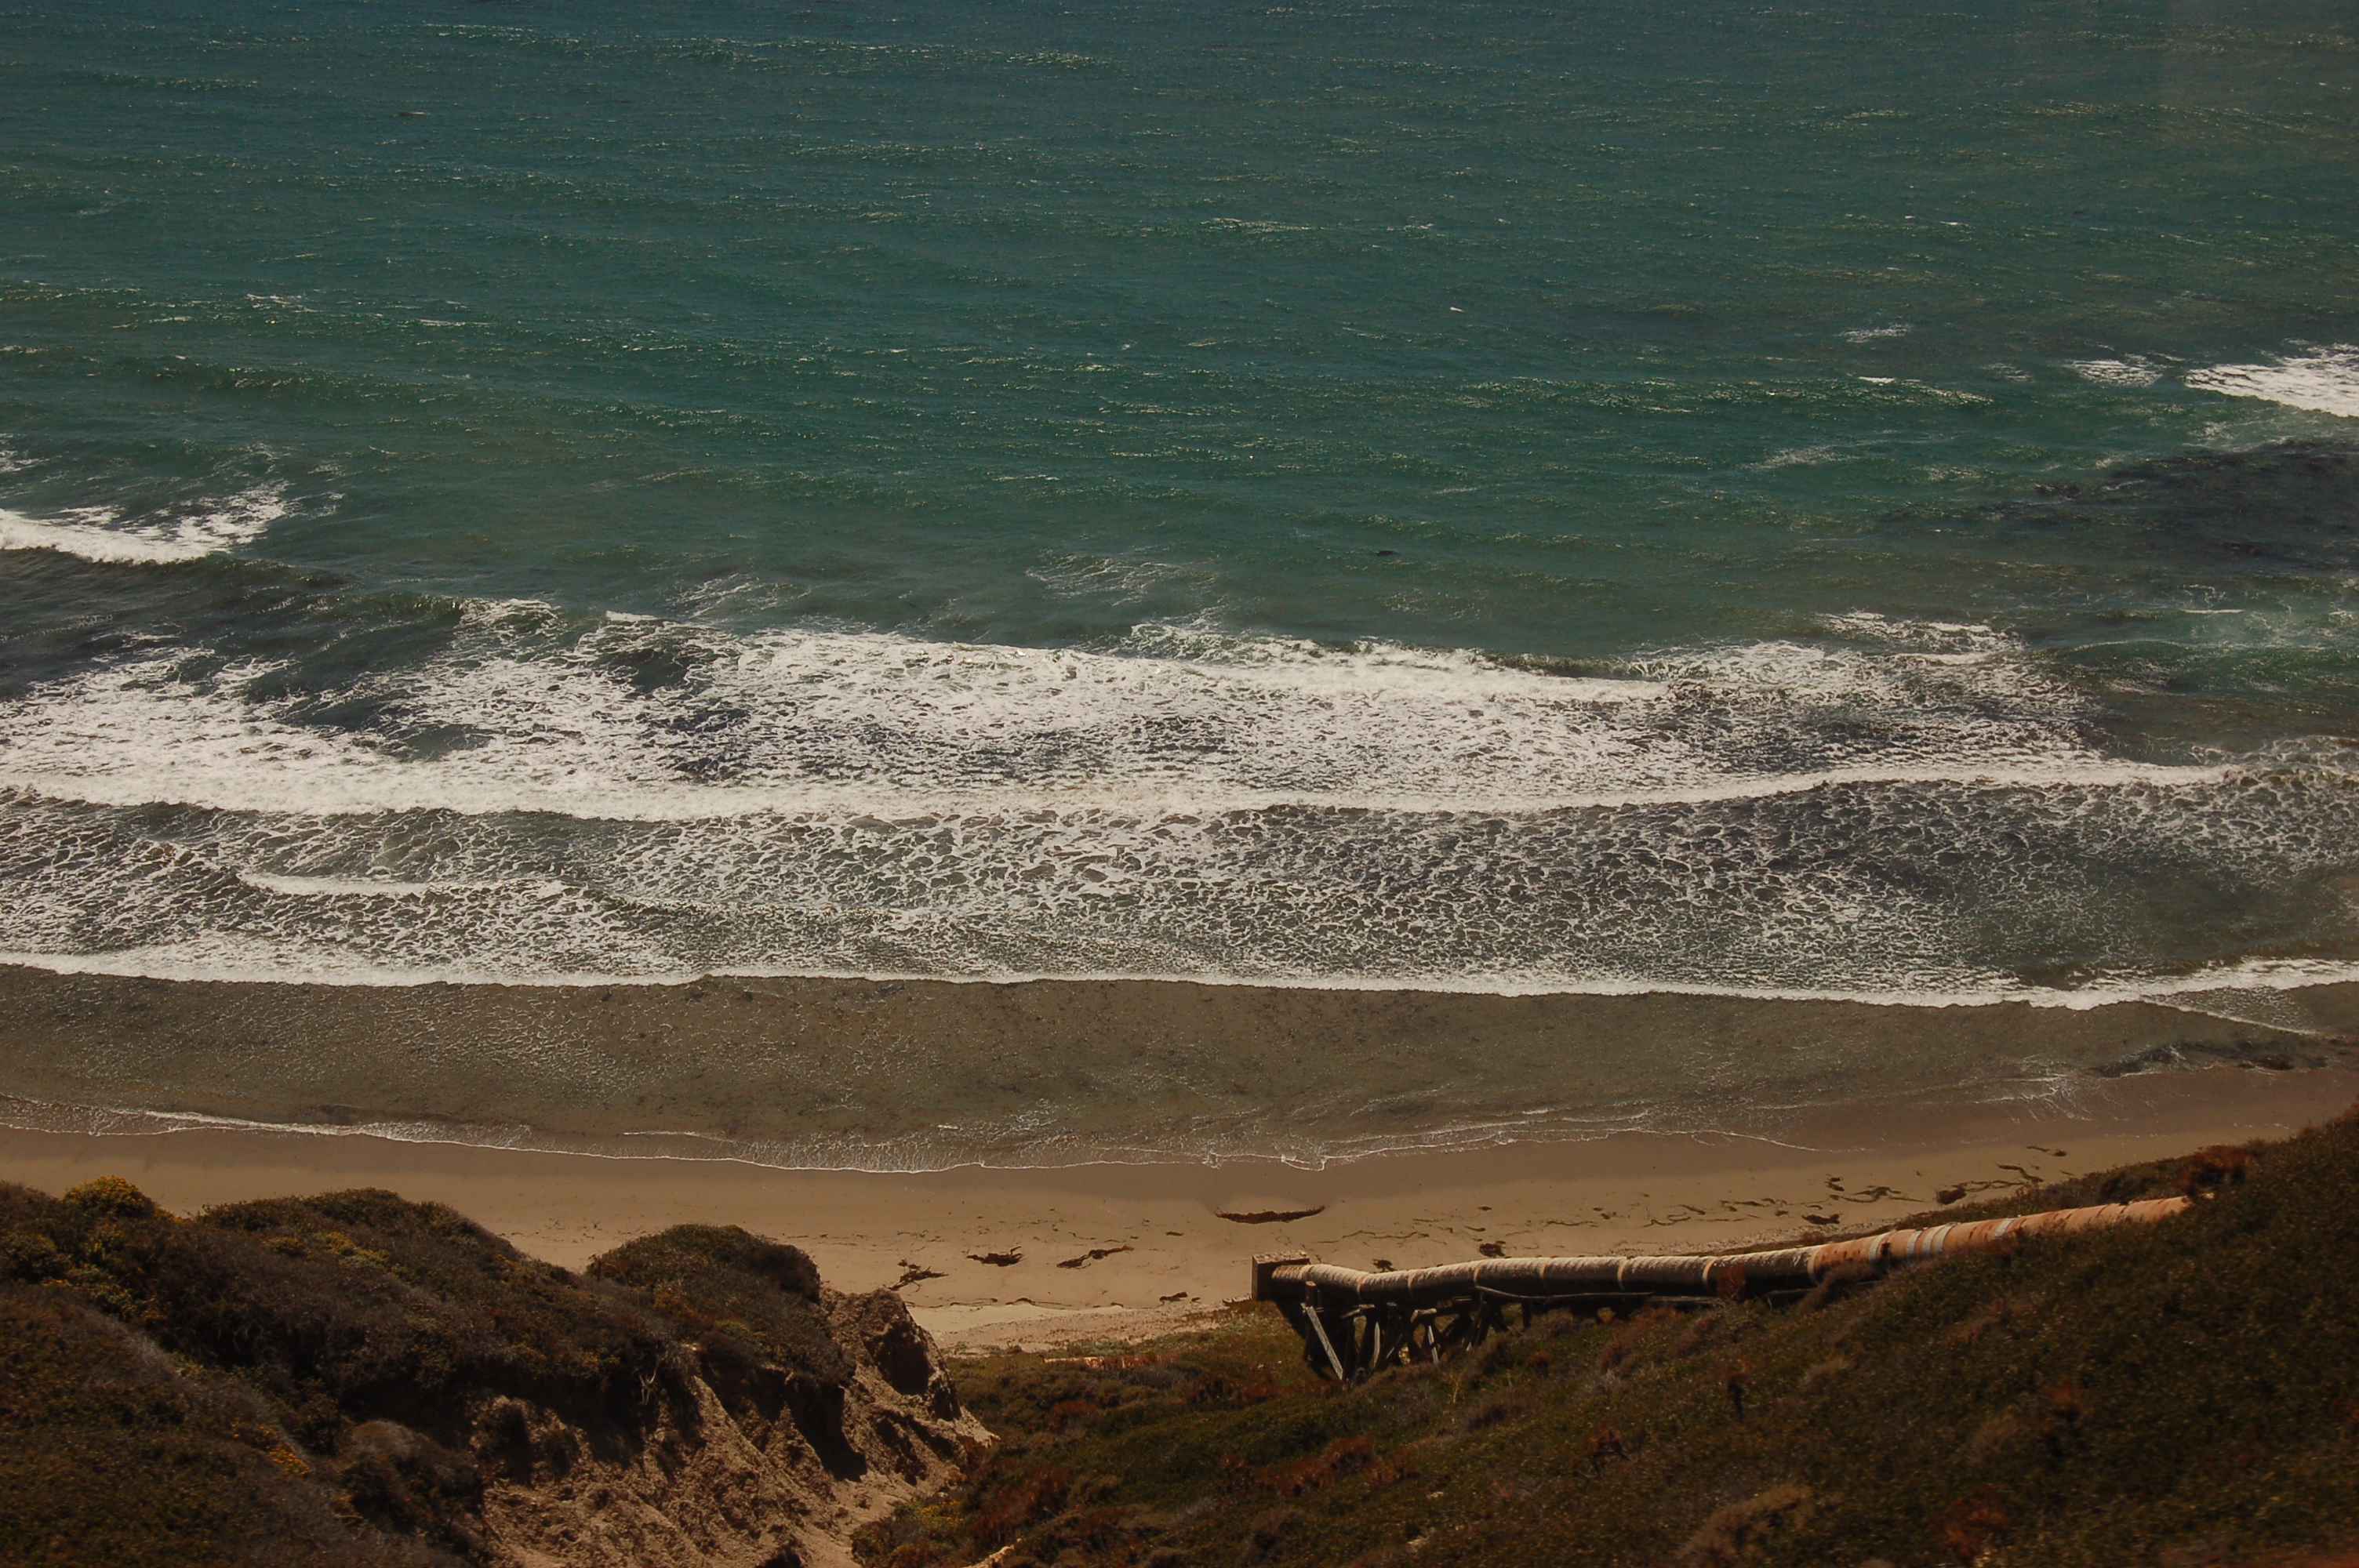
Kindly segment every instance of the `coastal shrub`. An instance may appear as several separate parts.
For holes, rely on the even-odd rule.
[[[680,1226],[625,1244],[595,1259],[586,1271],[592,1278],[628,1287],[686,1335],[700,1340],[709,1358],[742,1368],[770,1365],[820,1384],[840,1388],[850,1379],[850,1367],[829,1331],[818,1271],[807,1255],[794,1247],[758,1238],[737,1227]]]
[[[668,1415],[675,1428],[693,1422],[692,1369],[770,1421],[790,1412],[831,1470],[848,1477],[864,1466],[842,1430],[850,1365],[832,1336],[817,1273],[803,1253],[734,1230],[688,1227],[618,1249],[581,1277],[530,1259],[449,1208],[374,1190],[230,1205],[183,1221],[160,1210],[128,1181],[102,1177],[59,1198],[0,1184],[0,1563],[457,1563],[483,1558],[479,1514],[489,1478],[535,1481],[563,1473],[584,1440],[625,1455]],[[846,1306],[889,1357],[898,1331],[919,1350],[926,1386],[956,1411],[898,1301]],[[919,1375],[906,1354],[886,1377]]]
[[[1813,1497],[1807,1488],[1787,1483],[1715,1510],[1671,1559],[1674,1568],[1735,1568],[1760,1561],[1779,1531],[1793,1530],[1807,1519]]]
[[[460,1560],[424,1545],[356,1530],[339,1516],[332,1495],[305,1478],[309,1469],[272,1422],[266,1402],[235,1379],[192,1376],[69,1289],[0,1282],[0,1560],[17,1568],[88,1568],[89,1564],[286,1565],[404,1564],[455,1568]]]
[[[62,1205],[51,1232],[82,1252],[104,1241],[101,1270],[127,1303],[117,1314],[147,1325],[167,1349],[234,1371],[276,1401],[285,1419],[320,1435],[333,1425],[316,1406],[323,1399],[355,1420],[388,1419],[460,1444],[470,1401],[499,1392],[534,1398],[590,1415],[637,1401],[670,1336],[644,1313],[583,1290],[563,1271],[531,1260],[442,1205],[411,1203],[386,1191],[362,1190],[311,1198],[264,1200],[212,1209],[187,1225],[155,1220],[109,1236],[75,1219],[83,1211]]]
[[[103,1217],[120,1219],[147,1219],[158,1213],[158,1206],[131,1183],[120,1176],[103,1176],[79,1184],[64,1194],[62,1202]]]

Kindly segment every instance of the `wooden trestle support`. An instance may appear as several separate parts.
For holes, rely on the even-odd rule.
[[[2023,1238],[2161,1220],[2185,1210],[2190,1200],[2180,1197],[2077,1208],[1881,1234],[1810,1246],[1721,1255],[1488,1259],[1418,1270],[1368,1272],[1312,1261],[1307,1254],[1263,1254],[1253,1263],[1253,1299],[1277,1303],[1304,1342],[1306,1358],[1323,1374],[1349,1382],[1394,1363],[1431,1360],[1476,1345],[1504,1325],[1509,1307],[1524,1318],[1554,1309],[1634,1311],[1647,1305],[1704,1306],[1748,1297],[1790,1301],[1830,1279],[1871,1277],[1915,1262],[2012,1246]]]

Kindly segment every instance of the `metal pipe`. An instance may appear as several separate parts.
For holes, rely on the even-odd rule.
[[[1361,1310],[1404,1310],[1504,1300],[1538,1304],[1593,1298],[1714,1297],[1734,1281],[1732,1294],[1807,1289],[1840,1273],[1882,1274],[1904,1264],[1992,1249],[2012,1238],[2084,1231],[2131,1223],[2152,1223],[2184,1211],[2190,1200],[2173,1197],[1884,1232],[1861,1238],[1735,1254],[1485,1259],[1424,1269],[1367,1272],[1313,1261],[1305,1254],[1266,1254],[1254,1259],[1254,1298],[1299,1308],[1307,1303],[1319,1317]],[[1323,1329],[1318,1336],[1332,1363],[1342,1365]]]

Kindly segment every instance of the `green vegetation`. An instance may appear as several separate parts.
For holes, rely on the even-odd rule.
[[[840,1387],[851,1379],[851,1368],[829,1331],[821,1305],[821,1282],[816,1268],[800,1249],[753,1237],[736,1227],[684,1226],[625,1244],[593,1260],[588,1271],[592,1277],[637,1288],[676,1325],[692,1330],[709,1346],[725,1343],[734,1364],[767,1362],[799,1369],[816,1381]]]
[[[1007,1547],[1002,1568],[1028,1564],[1632,1564],[2159,1565],[2252,1564],[2359,1541],[2359,1120],[2349,1116],[2279,1144],[2218,1151],[1942,1212],[1947,1219],[2194,1191],[2202,1200],[2180,1217],[1933,1265],[1878,1283],[1827,1286],[1793,1309],[1741,1302],[1686,1316],[1653,1310],[1624,1322],[1546,1314],[1442,1366],[1392,1369],[1349,1390],[1316,1381],[1274,1309],[1237,1309],[1214,1328],[1123,1356],[1079,1359],[1004,1354],[954,1366],[971,1408],[1006,1440],[940,1497],[869,1529],[858,1541],[864,1562],[896,1568],[966,1563]]]
[[[160,1211],[128,1184],[108,1177],[58,1198],[0,1185],[0,1562],[34,1568],[99,1563],[429,1563],[484,1557],[480,1504],[488,1481],[533,1462],[522,1411],[554,1411],[616,1455],[691,1405],[690,1378],[709,1381],[729,1407],[789,1407],[828,1453],[844,1450],[837,1420],[852,1368],[826,1329],[816,1272],[802,1253],[729,1228],[680,1227],[602,1257],[584,1279],[529,1259],[449,1209],[373,1190],[230,1206],[187,1222]]]

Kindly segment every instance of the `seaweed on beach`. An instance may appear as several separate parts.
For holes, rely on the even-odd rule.
[[[1208,1564],[1831,1564],[2248,1565],[2359,1544],[2359,1119],[2351,1115],[2279,1143],[2212,1149],[1943,1210],[1928,1221],[2189,1193],[2195,1208],[2166,1223],[2047,1240],[1822,1290],[1795,1307],[1739,1301],[1684,1313],[1655,1308],[1626,1320],[1541,1314],[1441,1365],[1393,1368],[1349,1389],[1314,1379],[1273,1308],[1234,1307],[1211,1327],[1115,1357],[986,1356],[957,1366],[972,1406],[1005,1440],[949,1493],[871,1529],[859,1541],[863,1562],[885,1568],[934,1568],[1004,1551],[1000,1567]]]

